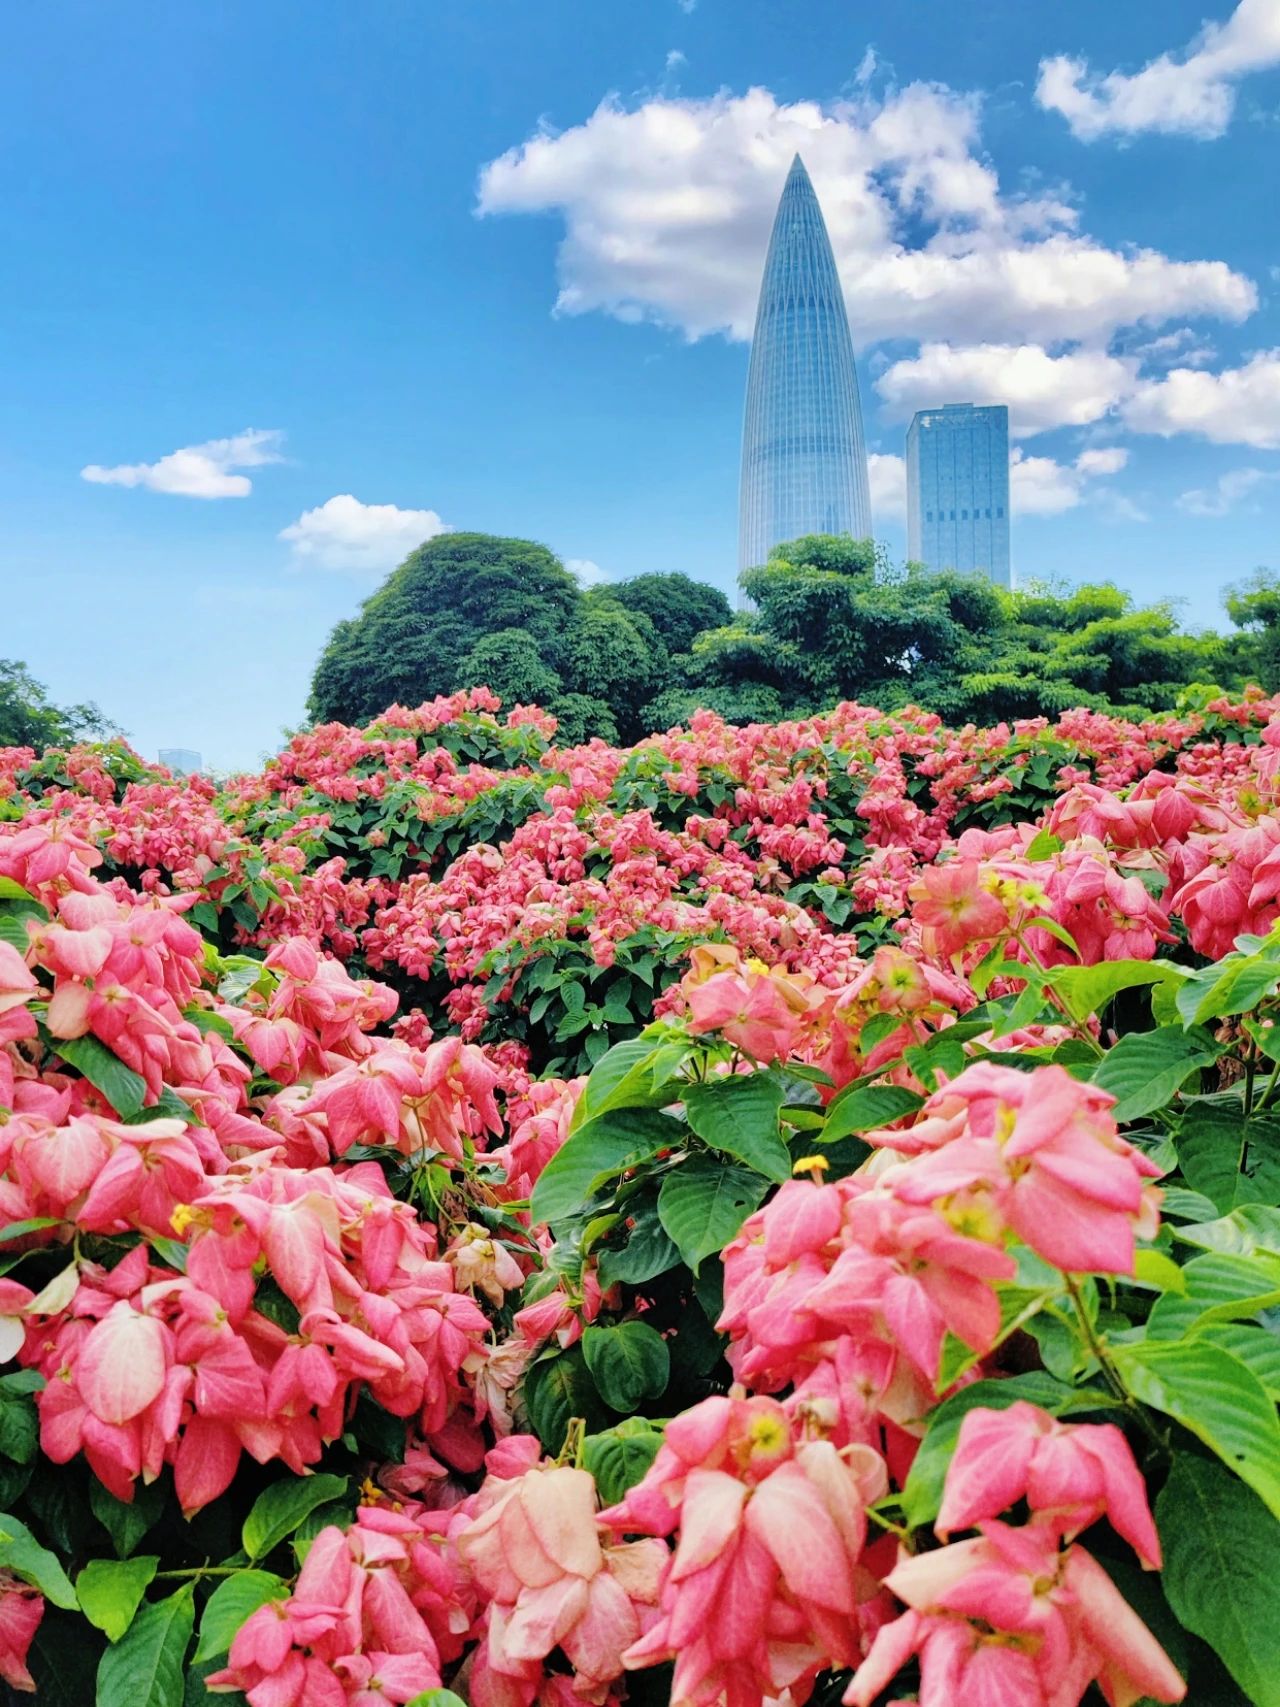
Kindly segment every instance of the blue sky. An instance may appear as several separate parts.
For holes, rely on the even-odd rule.
[[[1143,598],[1179,597],[1191,622],[1218,622],[1223,584],[1271,561],[1280,511],[1280,263],[1273,195],[1280,155],[1280,0],[1080,0],[1068,9],[1012,1],[544,0],[217,1],[203,7],[66,0],[8,11],[0,92],[0,575],[5,591],[3,653],[22,656],[59,699],[96,698],[144,751],[184,744],[221,767],[254,763],[299,716],[323,638],[417,539],[442,524],[536,537],[592,576],[678,568],[730,588],[735,568],[737,462],[750,321],[772,210],[793,151],[802,149],[832,228],[858,351],[879,534],[901,553],[901,438],[912,408],[950,400],[1008,401],[1016,435],[1014,573],[1114,578]]]

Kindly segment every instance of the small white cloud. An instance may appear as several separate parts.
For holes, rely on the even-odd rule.
[[[1235,83],[1244,75],[1280,64],[1280,9],[1275,0],[1241,0],[1229,20],[1208,23],[1192,43],[1180,51],[1162,53],[1133,75],[1115,71],[1102,76],[1092,72],[1086,61],[1063,54],[1041,60],[1035,98],[1041,107],[1061,113],[1078,139],[1089,142],[1112,132],[1125,136],[1148,132],[1184,134],[1204,140],[1221,136],[1228,126],[1235,103]]]
[[[698,0],[677,0],[680,10],[687,15],[692,14],[696,8]]]
[[[296,522],[281,530],[279,537],[291,544],[296,560],[326,568],[375,572],[395,567],[414,547],[451,529],[433,509],[403,509],[391,504],[364,504],[349,494],[331,496],[324,504],[303,513]]]
[[[906,513],[906,478],[905,461],[900,455],[872,453],[868,457],[868,465],[871,505],[874,519],[878,522],[883,519],[902,519]]]
[[[667,52],[665,63],[665,70],[670,73],[682,66],[687,64],[687,57],[680,49],[673,49]]]
[[[1276,471],[1268,471],[1253,467],[1245,467],[1222,474],[1213,487],[1208,489],[1195,489],[1184,492],[1176,500],[1178,508],[1189,514],[1202,517],[1220,517],[1234,509],[1259,486],[1278,477]]]
[[[81,469],[81,478],[92,483],[146,488],[157,492],[206,499],[247,496],[252,490],[252,480],[238,471],[283,461],[279,448],[284,436],[280,430],[248,429],[234,436],[180,448],[153,463],[107,466],[92,464]]]
[[[1026,455],[1016,447],[1010,457],[1010,503],[1014,515],[1052,515],[1077,507],[1085,499],[1087,483],[1096,478],[1112,475],[1124,468],[1128,460],[1128,452],[1119,446],[1082,451],[1073,464],[1063,464],[1050,457]],[[1132,505],[1128,519],[1144,519],[1136,505]],[[1114,512],[1118,500],[1115,494],[1107,494]]]
[[[869,44],[865,50],[861,60],[855,72],[853,81],[856,86],[863,86],[869,82],[874,74],[878,63],[877,56],[874,46]]]
[[[1128,347],[1127,353],[1150,365],[1200,367],[1215,359],[1217,352],[1213,344],[1188,327],[1182,327],[1168,333]]]
[[[570,558],[564,560],[564,565],[583,587],[587,587],[604,583],[610,580],[608,573],[592,560]]]

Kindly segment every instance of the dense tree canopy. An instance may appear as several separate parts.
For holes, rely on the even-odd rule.
[[[50,746],[65,746],[81,740],[105,739],[116,732],[95,704],[90,703],[61,708],[50,701],[46,688],[34,679],[23,662],[0,658],[0,747],[30,747],[39,752]]]
[[[644,573],[625,581],[597,588],[595,596],[621,606],[629,612],[642,614],[650,619],[665,645],[672,654],[686,653],[699,633],[722,626],[732,621],[732,609],[728,599],[720,589],[694,580],[683,572]]]

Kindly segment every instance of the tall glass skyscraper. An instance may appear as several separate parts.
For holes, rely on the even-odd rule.
[[[764,564],[773,545],[810,533],[870,535],[871,519],[867,463],[852,342],[834,257],[818,200],[799,154],[788,175],[774,223],[762,281],[747,383],[740,494],[740,569]]]
[[[957,404],[915,413],[907,433],[908,557],[935,569],[983,570],[1000,585],[1010,586],[1008,408]]]

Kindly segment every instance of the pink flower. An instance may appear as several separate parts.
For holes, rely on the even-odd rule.
[[[957,859],[938,866],[926,867],[911,885],[909,895],[914,904],[911,917],[921,930],[921,943],[926,953],[949,961],[974,942],[987,943],[1007,934],[1012,926],[1007,908],[983,882],[983,868],[976,860]]]
[[[1020,1401],[1001,1411],[978,1407],[965,1415],[947,1473],[943,1500],[935,1528],[941,1538],[999,1515],[1025,1496],[1032,1513],[1069,1540],[1104,1514],[1118,1533],[1128,1540],[1148,1568],[1159,1568],[1162,1557],[1144,1483],[1124,1435],[1115,1425],[1062,1424],[1035,1406]]]

